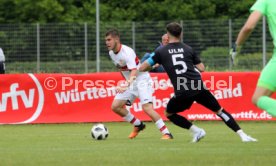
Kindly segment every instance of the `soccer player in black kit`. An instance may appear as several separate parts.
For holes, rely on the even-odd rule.
[[[168,24],[166,28],[169,39],[169,44],[155,51],[150,58],[149,58],[143,63],[139,69],[141,71],[145,71],[150,70],[153,65],[157,64],[161,64],[164,68],[168,75],[173,85],[175,94],[168,103],[165,113],[166,117],[176,125],[183,128],[187,129],[191,131],[193,136],[192,142],[197,142],[204,137],[206,133],[203,129],[198,127],[194,125],[184,117],[178,114],[178,113],[190,108],[195,101],[200,104],[212,111],[222,119],[228,127],[238,134],[243,142],[253,142],[257,141],[256,139],[251,137],[245,133],[241,129],[237,123],[231,115],[223,108],[222,108],[218,102],[208,89],[206,89],[202,80],[200,73],[204,71],[204,65],[200,59],[191,47],[181,42],[182,28],[178,23],[173,22]]]

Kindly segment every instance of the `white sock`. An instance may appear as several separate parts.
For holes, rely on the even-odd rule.
[[[160,119],[156,121],[155,124],[162,134],[169,134],[170,133],[163,120],[161,119]]]
[[[243,132],[244,131],[240,129],[240,131],[239,129],[236,133],[241,137],[245,136],[247,135]]]
[[[193,133],[195,133],[199,131],[200,129],[200,128],[194,125],[192,125],[189,130]]]
[[[129,112],[128,113],[128,114],[122,118],[128,122],[132,123],[134,126],[137,126],[141,124],[141,121],[138,119],[134,117],[134,115]]]

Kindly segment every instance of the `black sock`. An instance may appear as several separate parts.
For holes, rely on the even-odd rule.
[[[236,131],[240,130],[240,127],[232,116],[232,115],[227,112],[223,109],[220,114],[216,114],[225,122],[226,125],[234,131],[236,132]]]
[[[183,128],[188,129],[192,126],[192,123],[189,121],[184,117],[177,114],[174,114],[167,117],[167,118],[176,125]]]

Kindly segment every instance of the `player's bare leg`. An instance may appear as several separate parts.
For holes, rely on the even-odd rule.
[[[112,104],[111,108],[115,113],[119,115],[125,120],[128,122],[129,122],[134,125],[134,128],[132,132],[130,133],[129,138],[132,139],[136,137],[140,131],[141,131],[145,128],[145,124],[137,118],[130,112],[125,108],[125,105],[127,101],[123,100],[117,100],[115,99]]]
[[[114,100],[111,106],[112,111],[119,115],[119,116],[123,117],[127,115],[128,114],[128,110],[124,108],[126,103],[126,101],[124,100]]]
[[[270,115],[275,116],[276,116],[276,100],[271,98],[270,96],[272,95],[273,91],[272,91],[268,89],[263,87],[257,86],[252,98],[252,102],[257,106],[262,109],[268,112]]]
[[[160,131],[160,132],[164,135],[160,138],[165,140],[169,139],[173,139],[173,137],[171,133],[169,131],[161,117],[153,108],[153,107],[152,103],[145,103],[147,104],[143,104],[142,107],[145,113],[154,121],[156,126]]]

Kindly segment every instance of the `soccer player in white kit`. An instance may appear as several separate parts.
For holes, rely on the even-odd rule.
[[[153,108],[152,99],[153,89],[150,84],[151,78],[148,72],[140,72],[138,71],[140,64],[139,60],[135,53],[133,49],[125,45],[121,44],[119,32],[115,29],[111,29],[105,33],[105,42],[107,47],[109,51],[109,54],[113,62],[116,66],[121,72],[123,76],[126,80],[126,84],[122,85],[122,84],[117,87],[117,94],[114,99],[111,107],[113,111],[127,121],[134,125],[134,130],[130,133],[129,138],[132,139],[136,137],[140,131],[141,131],[145,128],[145,124],[137,118],[129,111],[125,107],[125,105],[131,105],[134,100],[139,97],[142,107],[144,111],[155,123],[157,127],[160,131],[162,135],[161,139],[172,139],[173,137],[169,131],[161,117]]]

